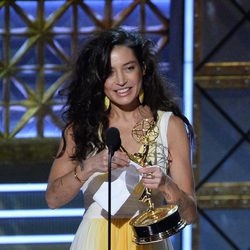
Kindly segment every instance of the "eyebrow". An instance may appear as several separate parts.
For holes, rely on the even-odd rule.
[[[138,62],[136,60],[132,60],[132,61],[127,62],[121,66],[123,66],[123,67],[128,65],[131,64],[136,64]],[[111,69],[115,68],[111,66]]]
[[[131,61],[130,61],[124,64],[124,66],[125,66],[132,63],[137,63],[135,62],[137,61],[133,60]]]

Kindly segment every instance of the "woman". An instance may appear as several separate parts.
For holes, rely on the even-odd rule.
[[[84,195],[84,203],[86,211],[70,249],[104,250],[107,245],[108,235],[107,212],[101,201],[97,197],[103,184],[107,181],[108,161],[108,150],[105,144],[105,135],[108,128],[115,127],[119,130],[121,139],[121,150],[116,151],[112,159],[112,172],[118,173],[115,178],[124,184],[128,194],[113,212],[111,230],[111,249],[172,249],[171,243],[168,239],[160,242],[143,245],[134,244],[133,228],[129,223],[133,217],[139,214],[147,209],[148,203],[140,200],[143,190],[152,190],[151,199],[154,205],[158,206],[164,203],[178,205],[180,217],[188,224],[192,223],[196,217],[196,207],[193,176],[190,160],[190,139],[192,135],[192,127],[174,102],[164,78],[158,72],[153,44],[149,40],[145,40],[137,32],[128,32],[122,29],[111,29],[97,33],[86,43],[77,59],[72,79],[67,89],[67,101],[64,116],[66,123],[58,155],[51,168],[46,195],[47,204],[51,208],[57,208],[63,206],[74,198],[82,188]],[[136,160],[144,166],[133,172],[130,159]],[[101,197],[107,200],[107,193],[103,192]],[[164,148],[159,157],[158,150]],[[149,132],[153,125],[154,134]],[[117,182],[112,182],[113,189]],[[158,139],[163,138],[164,143]],[[112,202],[117,203],[114,198]]]

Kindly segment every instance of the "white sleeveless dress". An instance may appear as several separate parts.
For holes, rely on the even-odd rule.
[[[172,245],[169,239],[156,243],[144,245],[137,245],[134,241],[133,229],[129,223],[130,219],[139,213],[145,211],[148,207],[142,202],[138,201],[138,196],[131,189],[135,187],[130,183],[137,183],[140,181],[140,177],[134,167],[131,167],[120,170],[127,189],[130,194],[128,198],[124,204],[116,203],[115,199],[111,200],[111,207],[115,202],[118,206],[122,206],[112,215],[111,224],[111,250],[173,250]],[[108,249],[108,212],[99,205],[93,198],[97,191],[104,182],[107,181],[107,174],[96,173],[84,183],[82,189],[84,197],[85,213],[69,250],[104,250]],[[159,117],[157,124],[159,129],[159,134],[156,145],[150,149],[150,159],[153,165],[156,164],[162,168],[166,172],[168,167],[166,163],[168,158],[167,130],[169,118],[172,113],[159,111],[158,113]],[[164,199],[160,192],[153,191],[152,196],[152,200],[157,208],[163,204]],[[108,200],[108,194],[102,196],[104,200]],[[118,200],[122,198],[117,196]]]

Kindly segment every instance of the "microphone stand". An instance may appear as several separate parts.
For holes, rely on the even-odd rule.
[[[111,250],[111,170],[112,156],[112,152],[109,152],[108,155],[108,250]]]
[[[108,154],[108,250],[112,249],[111,248],[111,169],[112,157],[114,154],[114,152],[120,148],[121,144],[120,134],[118,129],[114,127],[111,127],[107,130],[106,135],[106,143],[109,149]]]

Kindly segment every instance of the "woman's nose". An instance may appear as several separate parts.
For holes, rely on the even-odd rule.
[[[121,85],[125,85],[127,82],[126,76],[121,72],[118,72],[116,75],[116,84]]]

